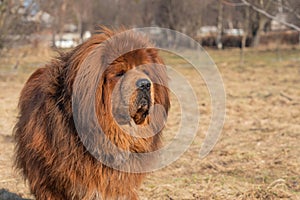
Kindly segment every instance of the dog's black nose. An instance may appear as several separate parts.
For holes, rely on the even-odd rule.
[[[136,85],[138,89],[145,90],[149,91],[151,86],[151,82],[147,79],[139,79],[136,83]]]

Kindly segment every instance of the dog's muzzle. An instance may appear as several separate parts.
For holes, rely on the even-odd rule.
[[[137,80],[136,85],[137,89],[136,90],[137,93],[135,103],[134,102],[135,109],[132,110],[135,111],[131,113],[131,117],[135,122],[137,124],[142,124],[145,120],[149,113],[149,111],[151,104],[151,84],[150,80],[143,78],[145,79],[141,79]]]

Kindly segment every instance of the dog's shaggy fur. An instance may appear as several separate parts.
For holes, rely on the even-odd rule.
[[[103,30],[70,52],[63,53],[44,67],[37,70],[30,77],[22,90],[19,102],[19,117],[15,128],[16,150],[16,168],[20,170],[29,184],[31,192],[35,195],[37,200],[62,200],[131,199],[138,199],[137,192],[145,173],[131,173],[117,170],[105,165],[92,155],[87,147],[83,145],[84,138],[79,137],[73,118],[72,95],[75,91],[73,86],[78,72],[86,74],[80,77],[85,84],[77,86],[76,92],[83,94],[88,86],[93,87],[96,83],[95,105],[98,122],[103,131],[98,134],[99,141],[94,141],[89,148],[95,148],[104,159],[112,160],[122,166],[122,161],[118,161],[119,157],[113,157],[117,154],[111,150],[106,142],[110,142],[125,151],[142,153],[155,151],[160,147],[161,141],[160,136],[164,121],[170,105],[167,84],[166,68],[162,66],[151,68],[138,68],[139,65],[152,63],[163,64],[157,53],[157,51],[145,37],[131,31],[114,31],[104,28]],[[128,112],[131,119],[120,116],[120,123],[130,124],[133,120],[137,127],[147,126],[152,121],[151,130],[158,133],[149,137],[136,137],[127,133],[120,126],[113,113]],[[136,156],[128,163],[124,163],[125,167],[145,166],[155,161]],[[138,91],[135,82],[141,78],[150,80],[151,88],[147,95]],[[152,105],[161,104],[166,112],[153,117],[149,110]],[[89,94],[78,100],[83,106],[89,104],[89,98],[94,94]],[[123,105],[120,101],[124,98],[128,99],[130,105]],[[133,91],[129,97],[124,97],[127,89]],[[143,129],[136,128],[137,132],[136,135],[143,135]],[[98,73],[102,73],[100,79],[90,77]],[[135,50],[120,56],[123,52],[131,49]],[[108,140],[101,140],[101,136],[105,135]],[[84,120],[84,116],[79,114],[79,120]],[[110,58],[118,57],[114,60],[110,60]],[[109,41],[113,37],[117,38]]]

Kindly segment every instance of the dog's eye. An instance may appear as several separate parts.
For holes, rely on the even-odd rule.
[[[149,76],[149,72],[145,70],[143,70],[144,73],[148,76]]]
[[[117,73],[116,74],[115,76],[117,77],[121,77],[122,76],[126,73],[125,70],[123,70]]]

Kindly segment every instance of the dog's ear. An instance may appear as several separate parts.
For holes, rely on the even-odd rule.
[[[109,105],[110,101],[108,92],[106,87],[104,72],[108,66],[103,61],[103,49],[101,44],[93,49],[80,65],[73,85],[73,95],[72,100],[73,116],[77,132],[84,146],[93,157],[107,165],[116,167],[125,162],[128,158],[128,152],[119,150],[108,138],[105,133],[105,128],[111,129],[112,125],[108,124],[112,122],[107,115],[109,111]]]

